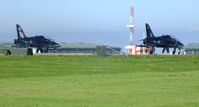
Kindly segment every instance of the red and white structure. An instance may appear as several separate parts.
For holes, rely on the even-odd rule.
[[[133,45],[135,44],[134,31],[135,27],[134,20],[134,11],[133,0],[131,0],[130,13],[130,24],[126,26],[130,29],[129,37],[130,35],[130,44]]]
[[[135,30],[134,15],[134,9],[133,0],[131,0],[130,11],[130,24],[127,25],[127,26],[130,30],[129,37],[130,35],[130,45],[125,47],[127,50],[128,48],[128,54],[131,55],[148,55],[149,53],[149,48],[140,46],[138,46],[134,43],[136,42],[134,35],[135,34]]]
[[[129,46],[126,46],[126,47],[128,50],[128,54],[131,55],[148,55],[149,53],[149,48],[145,47],[144,47],[133,45]]]

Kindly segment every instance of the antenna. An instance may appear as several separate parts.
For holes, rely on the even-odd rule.
[[[129,37],[130,35],[130,44],[133,45],[135,40],[134,35],[135,24],[134,23],[134,11],[133,0],[131,0],[130,13],[130,24],[126,26],[130,29]]]

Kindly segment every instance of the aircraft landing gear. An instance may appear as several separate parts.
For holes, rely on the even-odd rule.
[[[49,50],[47,47],[44,51],[44,53],[48,53],[48,49]]]
[[[155,54],[155,48],[153,47],[149,47],[149,54],[151,55]]]
[[[11,55],[11,53],[8,49],[5,55]]]
[[[181,49],[179,48],[178,56],[179,55],[181,54]]]
[[[174,51],[172,53],[174,56],[176,52],[176,48],[174,48]]]
[[[167,53],[170,53],[169,48],[163,48],[162,53],[162,55],[165,51],[165,49]]]
[[[176,48],[174,48],[174,51],[172,53],[174,56],[176,53],[177,52],[178,56],[179,55],[181,54],[181,50],[182,49],[178,48],[179,51],[178,52],[176,50]]]
[[[43,53],[43,49],[41,48],[37,48],[36,53],[39,53],[39,50],[42,54]]]
[[[173,51],[172,54],[175,55],[176,51]]]
[[[167,53],[170,53],[169,48],[166,49]]]
[[[162,55],[165,51],[165,48],[163,48],[162,53]]]

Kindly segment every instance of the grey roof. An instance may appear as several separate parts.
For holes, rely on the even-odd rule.
[[[95,47],[99,45],[100,44],[88,43],[79,42],[71,43],[65,43],[64,42],[60,43],[61,47],[59,48],[97,48]],[[120,47],[115,47],[109,46],[108,47],[114,48],[118,48]],[[106,46],[106,45],[105,44],[105,46]]]
[[[12,47],[12,43],[0,43],[0,48],[3,48]]]
[[[191,43],[187,45],[185,47],[186,50],[199,50],[199,43]]]
[[[97,48],[95,47],[99,44],[89,43],[84,43],[80,42],[74,43],[67,43],[64,42],[60,43],[61,47],[59,48]]]
[[[78,42],[70,43],[60,42],[62,43],[58,43],[62,46],[59,48],[63,49],[61,48],[97,48],[95,47],[101,44],[88,43]],[[0,43],[0,48],[11,47],[12,45],[12,43]],[[118,47],[110,47],[113,48],[120,48]]]

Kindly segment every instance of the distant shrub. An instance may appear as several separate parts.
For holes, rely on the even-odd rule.
[[[97,56],[108,56],[108,54],[106,52],[106,46],[101,45],[97,45],[99,46],[96,46],[96,52]]]

